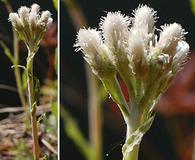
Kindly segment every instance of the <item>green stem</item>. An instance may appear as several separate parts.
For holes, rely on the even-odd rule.
[[[112,98],[118,105],[122,113],[125,120],[126,122],[126,118],[129,117],[129,107],[126,101],[122,91],[120,87],[119,83],[115,75],[114,75],[108,79],[102,79],[102,81],[106,89],[110,94]]]
[[[138,160],[139,146],[141,145],[139,144],[135,146],[134,146],[133,150],[131,152],[127,153],[126,152],[123,158],[123,160]]]
[[[33,61],[34,57],[33,53],[31,53],[29,52],[27,60],[27,76],[28,92],[29,102],[30,110],[31,122],[32,132],[33,144],[33,148],[34,158],[35,160],[39,160],[40,156],[40,149],[38,141],[38,131],[37,127],[36,110],[36,102],[34,97],[35,95],[34,90],[34,86],[33,69]]]
[[[135,96],[136,96],[134,91],[132,79],[133,79],[131,71],[129,68],[128,63],[124,63],[122,64],[117,64],[118,71],[120,75],[124,81],[127,86],[129,95],[129,98],[131,98],[130,103],[131,101],[131,105],[132,104],[136,103],[134,102]]]

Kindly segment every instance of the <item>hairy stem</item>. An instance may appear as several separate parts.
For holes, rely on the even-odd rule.
[[[40,149],[38,139],[38,131],[37,127],[36,110],[36,103],[34,90],[34,86],[33,69],[33,61],[34,57],[32,53],[27,54],[29,55],[27,59],[27,76],[28,92],[29,102],[30,110],[31,122],[32,132],[33,144],[33,148],[34,158],[35,160],[39,160],[40,154]]]
[[[139,147],[140,145],[139,144],[135,146],[134,147],[132,151],[125,154],[123,158],[123,160],[138,160]]]

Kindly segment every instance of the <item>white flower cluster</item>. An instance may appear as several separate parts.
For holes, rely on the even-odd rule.
[[[129,66],[133,74],[137,76],[145,77],[146,73],[150,72],[151,67],[155,66],[164,70],[168,73],[168,72],[174,74],[179,71],[182,65],[186,61],[189,50],[189,45],[185,41],[184,35],[186,34],[184,30],[180,24],[175,23],[167,25],[162,26],[159,39],[153,32],[158,31],[155,27],[155,23],[157,18],[156,13],[153,9],[145,5],[140,5],[133,13],[133,17],[131,18],[121,14],[120,12],[108,12],[106,17],[103,17],[100,23],[100,31],[93,29],[80,29],[77,36],[77,41],[75,46],[84,53],[84,56],[87,61],[92,67],[93,71],[98,75],[98,71],[95,65],[105,65],[99,68],[106,68],[105,63],[109,62],[109,66],[112,64],[117,70],[117,66],[128,61]]]
[[[32,51],[30,52],[35,52],[35,51],[41,40],[43,36],[46,31],[47,27],[53,22],[53,19],[51,17],[51,13],[48,11],[42,11],[40,14],[40,6],[37,4],[33,4],[30,9],[29,7],[23,6],[18,9],[18,13],[10,13],[9,16],[9,21],[10,21],[17,32],[24,41],[29,49]]]
[[[145,108],[153,106],[151,102],[156,101],[160,95],[164,92],[172,81],[178,71],[180,71],[183,65],[186,61],[189,53],[189,46],[184,37],[186,33],[180,24],[174,23],[161,26],[159,37],[154,34],[160,30],[155,28],[155,23],[157,19],[156,12],[151,8],[145,5],[140,5],[133,13],[133,17],[130,17],[123,15],[119,12],[108,12],[106,17],[102,17],[100,24],[100,32],[96,29],[80,29],[78,33],[76,43],[77,51],[80,50],[83,52],[85,60],[89,63],[94,73],[105,83],[109,78],[118,73],[127,85],[129,94],[133,105],[137,105]]]
[[[133,17],[130,17],[123,15],[119,12],[108,12],[106,17],[103,17],[100,23],[100,32],[96,29],[80,29],[78,33],[75,47],[77,47],[77,51],[81,50],[83,52],[85,60],[88,62],[94,72],[102,82],[105,88],[112,98],[118,105],[121,111],[127,126],[127,133],[125,145],[123,147],[123,159],[129,159],[130,154],[134,147],[140,143],[143,135],[150,127],[154,118],[153,114],[153,109],[160,96],[167,88],[172,81],[176,74],[180,70],[187,59],[189,51],[189,46],[184,37],[186,33],[180,24],[175,23],[162,26],[158,37],[155,33],[160,30],[155,28],[155,23],[157,19],[156,12],[151,8],[145,5],[140,5],[133,13]],[[125,83],[128,89],[128,93],[130,100],[129,102],[126,101],[117,80],[116,75],[120,75],[121,78]]]

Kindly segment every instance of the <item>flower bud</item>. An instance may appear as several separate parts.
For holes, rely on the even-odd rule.
[[[51,17],[51,13],[48,11],[43,11],[39,20],[38,23],[43,26],[47,27],[49,19],[50,20],[51,20],[50,17]]]
[[[18,31],[20,31],[24,28],[23,27],[21,20],[18,15],[17,13],[10,13],[9,15],[9,19],[8,20],[12,23],[13,27]]]
[[[40,7],[38,4],[34,4],[32,5],[31,6],[31,13],[37,15],[39,15]]]
[[[137,35],[142,37],[146,45],[148,45],[149,41],[150,41],[152,37],[153,39],[154,25],[157,18],[156,15],[156,11],[155,11],[151,8],[145,5],[141,5],[133,12],[134,18],[132,19],[132,23],[131,34]]]
[[[85,57],[89,58],[89,59],[94,57],[96,53],[97,55],[103,42],[102,41],[100,34],[97,30],[93,29],[80,29],[77,35],[77,39],[75,47],[78,47],[77,50],[81,50],[84,54]]]
[[[129,46],[129,52],[128,57],[130,62],[129,64],[130,68],[132,68],[134,73],[141,78],[143,78],[147,73],[148,69],[148,65],[145,51],[143,39],[138,36],[132,35],[131,35],[128,42]]]
[[[176,71],[179,71],[182,67],[182,65],[186,62],[189,52],[189,48],[190,48],[188,43],[184,41],[179,41],[177,46],[176,49],[176,53],[174,57],[173,58],[173,66]]]
[[[40,19],[39,13],[40,15],[39,10],[40,12],[40,6],[36,4],[33,4],[31,7],[31,11],[29,17],[29,22],[31,30],[32,31],[36,30],[37,24],[38,22],[39,17]]]
[[[77,40],[75,45],[73,46],[77,47],[76,51],[82,50],[81,51],[83,52],[85,60],[87,61],[92,68],[93,71],[97,76],[101,77],[105,77],[110,75],[114,71],[114,67],[111,60],[112,58],[110,57],[112,57],[108,48],[107,46],[103,44],[102,39],[100,34],[101,33],[94,29],[80,29],[77,35]]]
[[[23,6],[18,9],[18,14],[21,20],[24,27],[29,25],[28,21],[30,13],[30,9],[25,6]]]
[[[127,43],[129,35],[129,28],[130,22],[129,17],[123,15],[119,12],[113,12],[115,13],[109,12],[108,12],[107,16],[103,18],[102,19],[100,23],[100,27],[103,33],[105,43],[111,51],[115,58],[116,63],[120,62],[121,61],[127,60]]]
[[[163,67],[164,66],[169,63],[170,63],[170,56],[167,54],[161,54],[157,56],[157,64]]]
[[[174,23],[173,24],[167,25],[162,26],[161,29],[162,27],[162,32],[160,34],[160,38],[157,44],[157,48],[161,49],[164,53],[171,55],[169,56],[174,56],[176,49],[177,45],[179,41],[184,39],[185,32],[183,28],[182,28],[180,24]]]

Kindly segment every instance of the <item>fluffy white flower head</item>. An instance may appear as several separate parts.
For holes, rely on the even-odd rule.
[[[43,11],[39,20],[38,23],[39,24],[46,27],[47,26],[48,26],[52,23],[53,19],[51,17],[51,13],[48,11]]]
[[[93,58],[96,54],[98,54],[99,51],[100,53],[100,47],[102,44],[103,43],[99,32],[97,30],[93,29],[80,29],[77,36],[77,41],[75,47],[79,47],[77,49],[82,51],[84,53],[85,57],[89,58]]]
[[[172,70],[174,66],[178,66],[174,69],[179,70],[179,66],[186,61],[189,50],[189,45],[184,41],[184,37],[185,33],[183,28],[179,24],[175,23],[168,25],[164,25],[160,34],[159,39],[155,33],[156,28],[155,23],[157,18],[156,13],[153,9],[145,5],[139,5],[138,9],[135,9],[133,13],[134,17],[130,18],[124,15],[119,12],[108,12],[106,17],[101,18],[100,27],[101,32],[95,29],[82,29],[78,32],[77,39],[77,45],[76,43],[77,50],[81,50],[84,54],[84,56],[88,63],[95,68],[100,68],[93,66],[98,66],[98,62],[102,66],[109,59],[115,66],[117,70],[121,75],[125,69],[129,66],[129,74],[137,75],[141,78],[144,78],[146,74],[153,72],[160,72],[160,70],[164,70],[164,73]],[[151,66],[154,68],[159,68],[149,71]],[[132,22],[132,26],[130,29],[130,22]],[[103,63],[100,61],[104,61]]]
[[[184,41],[179,41],[177,46],[176,49],[176,53],[174,57],[173,58],[173,64],[176,70],[180,70],[181,69],[183,64],[186,62],[189,52],[189,50],[190,48],[188,43]]]
[[[10,13],[9,16],[9,21],[11,21],[14,28],[18,30],[19,32],[23,27],[22,28],[22,23],[21,19],[20,19],[18,14],[16,13]]]
[[[14,28],[18,33],[22,39],[26,44],[29,50],[30,48],[31,52],[35,52],[42,38],[48,27],[52,22],[53,20],[51,17],[51,13],[48,11],[42,11],[44,12],[40,13],[40,6],[37,4],[33,4],[30,9],[29,7],[23,6],[18,9],[18,13],[10,13],[9,16],[9,20],[12,24]]]
[[[21,19],[23,26],[28,26],[28,21],[30,12],[29,14],[30,10],[30,8],[25,7],[27,6],[22,6],[22,7],[18,9],[18,14],[20,19]]]
[[[33,4],[31,7],[31,14],[38,15],[40,11],[40,6],[37,4]]]
[[[152,37],[152,35],[154,31],[154,25],[157,18],[156,15],[156,11],[155,11],[151,8],[145,5],[141,5],[133,12],[134,18],[132,18],[132,24],[131,33],[137,35],[141,36],[146,42],[147,44]]]
[[[162,32],[160,34],[160,38],[158,42],[157,47],[162,49],[165,52],[170,55],[174,55],[176,47],[178,44],[178,42],[184,39],[184,35],[186,34],[184,30],[180,24],[174,23],[173,24],[167,25],[162,26],[161,29],[162,27]]]
[[[110,74],[110,71],[114,71],[114,67],[111,60],[112,59],[111,56],[110,51],[106,45],[104,44],[103,43],[100,32],[99,33],[96,29],[92,29],[88,28],[90,29],[80,29],[77,35],[77,40],[75,45],[73,46],[77,47],[76,51],[82,50],[81,51],[83,52],[85,60],[87,61],[92,68],[93,71],[97,76],[102,77],[103,74],[105,76]]]
[[[128,38],[129,34],[129,28],[130,22],[129,17],[123,15],[119,12],[108,12],[106,17],[103,17],[101,20],[100,24],[100,28],[102,31],[105,42],[112,51],[113,52],[117,52],[124,51],[127,45]]]

